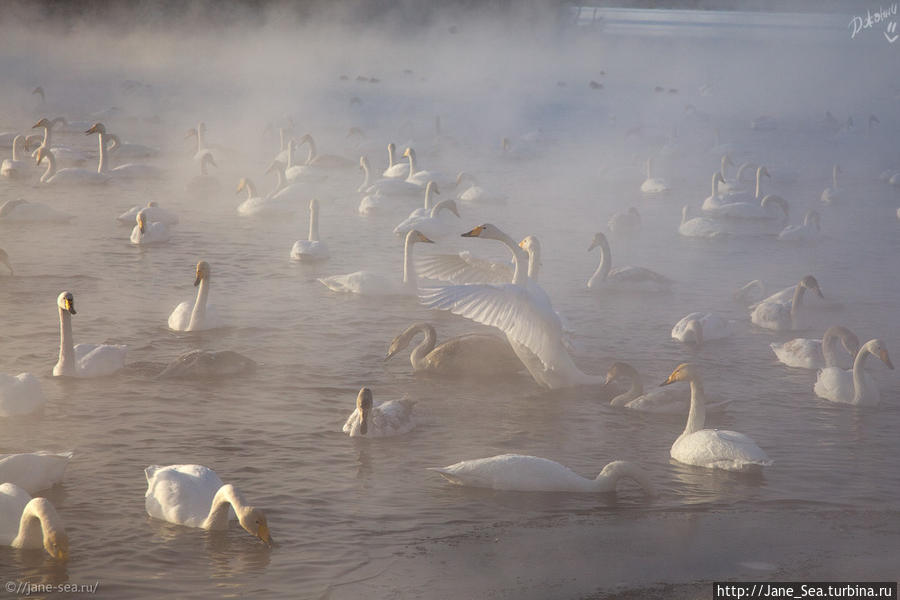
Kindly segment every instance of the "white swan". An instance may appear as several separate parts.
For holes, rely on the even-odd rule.
[[[192,464],[162,466],[152,465],[144,469],[148,485],[145,497],[145,508],[150,517],[171,523],[209,530],[225,530],[231,520],[237,519],[241,527],[270,547],[272,543],[266,517],[262,511],[249,505],[236,487],[231,484],[224,484],[214,471],[205,466]]]
[[[74,345],[72,331],[71,316],[76,314],[74,303],[74,297],[71,292],[65,291],[58,296],[57,304],[59,309],[60,325],[60,344],[59,359],[53,369],[53,376],[70,376],[84,378],[100,377],[110,375],[123,368],[127,349],[126,345],[90,344],[83,343]]]
[[[587,287],[592,289],[596,287],[653,291],[661,291],[671,287],[672,281],[666,277],[651,270],[641,267],[628,266],[612,269],[611,251],[606,235],[598,232],[594,237],[588,251],[596,247],[600,247],[600,263],[587,283]]]
[[[827,205],[832,205],[840,201],[841,197],[842,191],[838,186],[837,180],[837,176],[841,171],[840,166],[836,164],[833,166],[832,177],[832,187],[826,188],[822,193],[820,198],[821,202]]]
[[[410,361],[414,371],[453,376],[501,376],[522,371],[523,365],[506,341],[494,335],[486,334],[466,334],[449,339],[436,346],[437,335],[433,326],[424,322],[413,324],[392,340],[385,361],[390,359],[408,346],[419,333],[424,333],[424,340],[414,348],[410,355]]]
[[[136,222],[137,214],[143,210],[147,221],[151,222],[158,222],[170,226],[178,224],[179,220],[177,215],[173,212],[167,209],[160,207],[155,201],[151,201],[145,206],[135,206],[118,216],[116,219],[121,225],[130,225]]]
[[[53,223],[66,223],[75,217],[57,210],[45,204],[27,201],[23,199],[16,199],[4,202],[0,207],[0,222],[7,223],[32,223],[36,222]]]
[[[640,191],[647,194],[661,193],[669,190],[668,186],[664,180],[659,178],[655,178],[651,176],[651,160],[649,157],[646,162],[646,180],[641,184]]]
[[[305,143],[309,145],[309,155],[305,164],[311,167],[329,169],[339,169],[350,168],[355,165],[355,161],[341,156],[326,154],[318,154],[313,136],[307,133],[299,140],[300,145]]]
[[[318,216],[319,210],[319,204],[317,199],[311,199],[309,203],[309,232],[307,240],[299,240],[294,243],[290,253],[290,257],[295,260],[306,261],[320,261],[328,258],[329,256],[327,245],[319,240]]]
[[[69,541],[60,517],[50,501],[43,497],[32,498],[26,490],[12,483],[2,483],[0,487],[0,545],[24,549],[45,549],[53,558],[63,561],[68,560],[69,548]]]
[[[211,150],[207,147],[206,138],[206,130],[207,130],[205,122],[200,122],[197,127],[189,130],[188,131],[184,139],[188,139],[192,137],[196,137],[196,145],[195,152],[193,156],[193,160],[201,164],[207,159],[203,158],[208,155],[211,156]]]
[[[396,226],[394,230],[395,234],[404,233],[409,231],[409,225],[421,219],[431,216],[432,210],[435,206],[434,195],[440,195],[440,191],[437,183],[433,181],[429,181],[425,188],[424,207],[419,207],[410,212],[409,216]]]
[[[733,335],[735,321],[728,320],[716,313],[693,312],[684,317],[675,324],[671,332],[671,337],[683,342],[692,342],[699,346],[707,341],[729,337]]]
[[[249,178],[240,178],[235,194],[239,194],[246,189],[247,197],[237,208],[238,214],[242,216],[281,216],[293,214],[296,210],[296,205],[292,202],[293,198],[282,200],[274,200],[271,195],[263,197],[258,195],[257,188]],[[285,188],[279,184],[273,194]],[[283,181],[280,174],[279,182]]]
[[[435,171],[422,170],[418,170],[416,160],[416,153],[411,147],[407,147],[404,152],[403,156],[408,158],[409,162],[410,174],[405,180],[406,182],[423,188],[430,181],[435,181],[439,183],[441,187],[450,188],[454,186],[456,179],[453,175]]]
[[[839,340],[849,355],[851,363],[861,347],[857,336],[847,329],[840,326],[831,326],[826,330],[822,339],[796,338],[783,343],[770,343],[770,347],[780,362],[790,367],[808,369],[820,369],[828,367],[839,366],[835,350]]]
[[[284,176],[286,183],[318,183],[326,180],[329,176],[317,168],[308,164],[296,164],[295,157],[295,151],[297,147],[297,141],[292,139],[288,142],[287,157],[286,162],[276,159],[276,162],[285,164]]]
[[[12,276],[14,275],[14,271],[9,260],[8,254],[4,249],[0,248],[0,264],[3,264],[9,271],[9,275]]]
[[[474,176],[466,172],[460,172],[457,176],[455,187],[457,191],[457,199],[466,204],[501,205],[506,203],[507,199],[507,195],[493,193],[482,187]],[[463,186],[464,182],[469,184],[465,187]]]
[[[85,131],[85,135],[98,134],[99,146],[99,158],[98,173],[105,174],[118,179],[135,179],[158,178],[162,176],[162,170],[156,166],[138,163],[128,163],[112,168],[108,165],[109,161],[107,143],[109,140],[106,134],[106,128],[102,123],[98,122]]]
[[[36,411],[45,405],[46,401],[38,379],[30,373],[21,373],[16,376],[0,373],[0,417],[4,417],[27,414]],[[7,481],[1,477],[0,481]]]
[[[688,412],[690,406],[689,395],[686,391],[675,388],[658,387],[645,392],[641,377],[635,368],[625,362],[614,362],[607,373],[606,380],[607,385],[623,377],[630,380],[632,386],[625,392],[611,399],[610,405],[614,407],[622,407],[631,410],[661,414],[683,414]],[[729,400],[707,405],[708,410],[717,410],[728,404]]]
[[[324,285],[334,292],[354,293],[362,295],[406,295],[415,294],[417,286],[415,267],[413,261],[413,245],[419,242],[434,243],[415,229],[407,233],[404,245],[404,263],[402,281],[398,281],[395,277],[386,276],[382,274],[369,271],[359,271],[348,274],[331,276],[317,279]]]
[[[361,156],[359,164],[364,173],[364,182],[359,186],[357,191],[368,195],[385,196],[389,197],[396,196],[417,196],[422,193],[422,186],[407,182],[405,179],[391,178],[383,178],[375,181],[371,181],[371,171],[367,157]]]
[[[685,429],[671,447],[670,456],[675,460],[685,464],[707,468],[716,468],[731,471],[743,471],[771,465],[772,461],[768,457],[751,438],[741,433],[725,430],[703,429],[705,423],[706,401],[699,371],[694,364],[684,363],[677,367],[662,385],[667,385],[677,382],[686,381],[690,383],[691,393],[690,409]]]
[[[194,287],[199,286],[196,297],[194,301],[184,301],[177,305],[168,318],[168,327],[175,331],[197,331],[217,328],[223,325],[215,307],[208,304],[210,280],[210,267],[207,262],[202,260],[197,263]]]
[[[455,285],[421,289],[418,296],[425,307],[449,311],[480,323],[497,328],[504,332],[513,349],[538,384],[553,389],[576,385],[603,384],[604,378],[583,373],[573,362],[567,351],[562,321],[553,308],[548,296],[533,279],[529,279],[525,267],[524,251],[506,234],[493,225],[484,224],[462,235],[466,237],[478,237],[500,241],[513,252],[514,270],[512,283]]]
[[[35,129],[42,128],[44,132],[41,143],[39,144],[38,148],[42,147],[52,151],[55,157],[64,161],[78,164],[83,163],[86,159],[85,153],[73,149],[65,146],[52,145],[52,132],[55,125],[66,121],[61,116],[50,120],[44,117],[31,128]],[[31,135],[26,138],[26,145],[30,144]],[[35,150],[31,156],[36,156],[37,150]]]
[[[733,298],[737,301],[746,305],[754,305],[766,297],[766,288],[765,284],[762,280],[756,279],[745,284],[733,293]]]
[[[793,295],[786,299],[781,291],[756,305],[751,313],[751,321],[755,324],[766,329],[781,330],[799,329],[798,318],[799,311],[805,290],[809,289],[815,292],[820,298],[824,298],[817,281],[812,275],[804,277],[793,290]]]
[[[341,429],[351,437],[365,436],[370,437],[387,437],[404,434],[415,428],[416,424],[413,412],[415,402],[406,398],[384,402],[378,405],[373,405],[373,395],[369,388],[363,387],[358,394],[355,410],[351,413]]]
[[[168,228],[164,223],[158,222],[152,222],[148,219],[147,207],[139,211],[136,216],[136,224],[132,230],[130,237],[131,243],[135,245],[148,245],[164,243],[170,240],[171,234]]]
[[[24,177],[28,166],[26,160],[19,157],[19,151],[28,151],[28,147],[24,136],[16,135],[12,145],[12,155],[11,159],[4,159],[0,165],[0,176],[15,179]]]
[[[696,217],[688,220],[689,212],[689,206],[685,205],[682,210],[682,219],[679,228],[680,235],[687,237],[712,238],[719,238],[730,234],[730,230],[724,223],[705,217]]]
[[[15,484],[31,494],[48,489],[61,482],[69,462],[74,455],[71,451],[59,453],[44,451],[14,454],[0,454],[0,481]]]
[[[789,215],[789,207],[787,202],[779,196],[770,194],[764,197],[758,202],[724,202],[713,208],[705,209],[707,213],[714,217],[721,218],[768,220],[780,218],[786,222]],[[773,206],[782,209],[780,214],[772,210]]]
[[[726,173],[728,166],[735,166],[734,162],[731,159],[730,154],[726,153],[722,156],[719,173],[721,174],[721,184],[719,187],[719,192],[725,194],[736,191],[740,188],[740,180],[737,174],[733,180],[728,180]]]
[[[460,217],[455,199],[447,199],[435,204],[427,215],[414,218],[410,217],[394,229],[395,234],[403,234],[413,229],[418,230],[425,236],[434,241],[440,241],[452,235],[454,231],[450,224],[440,218],[441,211],[446,210],[454,214],[459,219]]]
[[[109,176],[105,174],[93,170],[81,168],[65,168],[57,170],[56,160],[54,152],[43,146],[37,150],[36,157],[36,164],[40,164],[42,160],[46,159],[48,163],[48,167],[44,174],[40,177],[40,182],[44,184],[69,185],[79,185],[88,184],[93,185],[104,184],[109,181]]]
[[[393,178],[406,179],[410,173],[410,166],[408,161],[399,161],[395,158],[396,146],[392,141],[387,148],[388,150],[389,166],[383,171],[382,176],[386,178]]]
[[[702,210],[707,211],[713,211],[719,208],[725,202],[722,195],[719,191],[719,184],[724,181],[724,179],[719,171],[716,171],[712,176],[712,180],[711,195],[703,200]]]
[[[218,178],[208,173],[208,165],[218,168],[213,156],[209,150],[201,154],[198,162],[200,173],[189,180],[185,187],[188,192],[194,194],[211,194],[219,190],[221,185]]]
[[[377,193],[366,195],[362,198],[356,212],[363,216],[371,216],[382,212],[384,197]]]
[[[718,196],[715,192],[712,197],[706,199],[703,206],[703,210],[713,213],[714,216],[733,216],[726,213],[720,213],[719,209],[724,206],[728,206],[738,203],[746,203],[757,204],[761,202],[763,197],[762,190],[762,177],[771,177],[766,166],[759,166],[756,170],[756,184],[753,191],[738,189],[725,193],[720,188]],[[714,193],[717,188],[714,185]]]
[[[541,492],[614,493],[620,479],[627,478],[636,482],[647,495],[654,496],[656,492],[647,473],[636,464],[625,461],[614,461],[607,464],[594,480],[582,477],[560,463],[540,457],[512,454],[506,454],[491,457],[464,461],[441,468],[430,468],[452,483],[458,485],[508,491]]]
[[[887,348],[881,340],[875,338],[865,343],[856,355],[851,372],[833,366],[825,368],[818,372],[817,379],[814,385],[814,391],[817,396],[837,403],[845,403],[860,406],[877,406],[880,402],[880,392],[873,378],[866,373],[864,369],[865,360],[870,355],[877,356],[890,370],[894,368],[888,354]]]
[[[153,158],[158,156],[161,151],[157,148],[135,143],[121,142],[120,138],[115,134],[107,134],[111,144],[108,149],[109,153],[118,158],[128,159],[141,158]]]
[[[810,210],[805,214],[803,224],[786,226],[778,235],[778,240],[789,241],[812,241],[819,237],[821,229],[821,218],[819,213],[814,210]]]

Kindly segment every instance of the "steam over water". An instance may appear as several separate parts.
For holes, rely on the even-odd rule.
[[[86,169],[97,165],[98,138],[80,133],[97,120],[125,141],[158,147],[159,157],[133,160],[164,168],[162,179],[70,188],[37,183],[46,161],[18,181],[0,181],[0,203],[21,197],[75,216],[69,224],[0,223],[0,246],[7,251],[16,276],[0,276],[0,373],[35,373],[48,401],[41,413],[0,420],[0,453],[75,450],[62,484],[46,492],[70,535],[70,560],[62,564],[42,552],[0,548],[0,582],[100,584],[99,597],[576,598],[597,594],[663,594],[653,586],[730,579],[896,579],[900,394],[897,374],[872,357],[867,367],[881,389],[881,406],[865,409],[828,402],[812,393],[816,373],[779,365],[768,344],[797,337],[820,338],[829,325],[848,326],[863,342],[876,337],[900,357],[900,196],[879,174],[900,167],[897,51],[877,25],[850,38],[851,9],[832,16],[607,11],[602,26],[555,15],[473,13],[419,21],[399,15],[365,27],[350,13],[302,20],[277,12],[211,25],[199,18],[169,27],[79,21],[69,28],[4,26],[0,48],[0,131],[27,132],[41,116],[88,124],[72,134],[54,130],[53,143],[84,153]],[[289,218],[241,217],[237,181],[249,176],[264,196],[276,183],[267,170],[292,119],[295,139],[311,132],[319,152],[371,160],[374,177],[386,167],[388,142],[415,147],[421,169],[473,173],[484,188],[507,197],[506,204],[459,204],[460,219],[443,213],[455,234],[434,247],[418,243],[414,253],[469,251],[480,257],[508,258],[500,243],[457,236],[483,223],[493,223],[518,240],[533,233],[543,244],[540,284],[576,333],[574,360],[584,372],[603,376],[614,360],[634,364],[650,390],[684,361],[700,365],[710,400],[731,400],[725,412],[708,414],[707,426],[745,432],[775,461],[761,473],[732,475],[671,462],[668,449],[684,428],[685,416],[644,414],[608,406],[619,385],[542,390],[526,372],[509,379],[438,378],[413,374],[406,351],[384,363],[389,342],[415,320],[434,323],[440,341],[488,327],[421,306],[415,297],[370,297],[330,292],[316,278],[366,269],[401,276],[403,246],[392,230],[423,198],[394,198],[375,216],[358,215],[360,171],[336,171],[310,189]],[[767,165],[766,191],[787,199],[793,225],[812,207],[821,212],[822,234],[814,243],[782,243],[771,233],[705,240],[679,236],[682,205],[699,212],[726,149],[736,161]],[[150,520],[144,507],[146,465],[206,464],[266,513],[276,547],[269,549],[235,525],[222,534]],[[616,495],[500,492],[453,486],[426,468],[505,453],[547,456],[592,479],[611,459],[636,461],[660,491],[654,499],[625,482]],[[51,378],[59,346],[57,295],[65,289],[75,295],[74,341],[127,344],[126,369],[108,378]],[[810,327],[799,332],[760,330],[731,294],[748,280],[763,279],[772,293],[814,274],[826,299],[804,297]],[[376,403],[406,396],[417,401],[418,427],[407,435],[382,439],[350,438],[340,431],[361,386],[371,387]],[[646,266],[674,280],[672,291],[655,294],[586,289],[600,256],[585,251],[598,230],[610,236],[613,264]],[[191,349],[234,350],[259,363],[252,375],[175,380],[155,378],[178,355]],[[197,261],[211,264],[210,296],[226,326],[205,332],[176,333],[167,328],[167,316],[180,301],[193,299]],[[115,216],[151,200],[179,215],[169,243],[133,246]],[[695,310],[738,320],[735,336],[696,349],[669,338],[672,325]],[[185,191],[199,171],[186,131],[203,121],[217,166],[208,170],[220,187],[208,194]],[[307,199],[320,199],[319,228],[331,259],[310,265],[289,260],[292,243],[308,235]],[[634,205],[642,215],[640,234],[610,235],[607,218]],[[647,157],[672,191],[651,197],[640,192]],[[837,163],[841,201],[828,207],[819,201]],[[771,115],[775,129],[753,130],[751,122]]]

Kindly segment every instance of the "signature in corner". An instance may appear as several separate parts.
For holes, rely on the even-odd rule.
[[[893,3],[886,8],[880,7],[874,12],[867,10],[865,17],[858,15],[851,18],[848,26],[851,32],[851,39],[853,39],[861,32],[866,29],[870,29],[881,23],[887,23],[886,30],[883,34],[889,43],[894,43],[898,38],[898,34],[896,34],[897,24],[892,18],[896,18],[898,11],[898,3]]]
[[[887,26],[886,31],[883,33],[888,42],[892,44],[900,37],[896,34],[897,24],[895,21],[891,21]]]

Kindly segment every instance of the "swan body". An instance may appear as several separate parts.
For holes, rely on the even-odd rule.
[[[389,277],[382,274],[369,271],[358,271],[350,274],[325,277],[317,280],[333,291],[366,295],[408,295],[416,293],[416,275],[413,260],[413,245],[419,242],[434,243],[418,231],[414,230],[407,233],[404,246],[404,262],[403,277],[400,282],[394,277]]]
[[[820,199],[823,204],[830,205],[838,203],[841,199],[842,192],[837,183],[837,176],[841,171],[840,167],[834,164],[832,174],[832,187],[826,188],[822,193]]]
[[[296,165],[294,158],[294,151],[296,147],[296,141],[291,139],[288,144],[284,174],[285,181],[288,183],[318,183],[327,179],[328,175],[315,167],[308,164]],[[281,154],[280,153],[275,162],[284,163],[284,161],[280,160]]]
[[[762,280],[757,279],[749,282],[734,292],[733,296],[735,300],[746,305],[754,304],[762,300],[766,295],[766,286]]]
[[[279,183],[274,192],[266,197],[259,196],[255,186],[249,178],[242,178],[239,182],[236,192],[237,195],[246,189],[248,196],[237,208],[238,214],[242,216],[285,216],[293,214],[296,210],[296,205],[293,198],[274,199],[272,195],[291,186],[283,186],[281,174],[279,176]]]
[[[736,175],[733,180],[728,180],[726,173],[728,166],[735,166],[729,153],[726,153],[722,155],[721,164],[719,172],[721,176],[720,186],[718,186],[719,190],[722,194],[738,191],[741,185],[740,178]]]
[[[66,223],[73,219],[73,216],[64,213],[42,203],[30,202],[23,199],[8,200],[0,206],[0,222],[5,223],[34,223],[38,222],[49,223]]]
[[[108,134],[111,144],[107,151],[115,157],[125,159],[148,158],[153,158],[158,156],[161,151],[157,148],[135,143],[121,142],[118,136],[114,134]]]
[[[168,227],[165,223],[157,222],[151,222],[147,216],[147,207],[139,211],[135,219],[137,223],[131,232],[130,239],[131,243],[137,245],[148,245],[164,243],[170,241],[171,235]]]
[[[816,339],[796,338],[781,344],[771,342],[770,347],[780,362],[790,367],[808,369],[821,369],[834,366],[839,366],[835,351],[836,343],[840,341],[852,360],[858,353],[860,346],[857,336],[844,327],[832,326],[825,333],[822,339]]]
[[[331,169],[344,169],[354,167],[355,161],[340,156],[327,154],[323,155],[318,154],[314,140],[310,134],[305,134],[300,140],[301,146],[304,142],[309,145],[309,155],[305,165],[318,168]]]
[[[54,558],[62,561],[67,560],[69,543],[62,521],[52,504],[45,498],[32,498],[26,490],[12,483],[2,483],[0,487],[0,545],[24,549],[44,549]]]
[[[646,165],[646,178],[640,188],[641,193],[650,194],[663,193],[670,189],[664,180],[659,178],[655,178],[651,176],[651,159],[648,158]]]
[[[632,235],[638,233],[641,227],[641,219],[636,207],[630,207],[627,212],[617,213],[612,216],[608,221],[608,227],[611,233],[615,235]]]
[[[750,204],[754,205],[760,203],[763,197],[762,190],[762,177],[771,177],[767,167],[761,165],[756,168],[755,190],[735,189],[726,191],[714,183],[713,188],[714,192],[712,197],[706,199],[703,206],[703,210],[711,213],[715,216],[735,216],[741,218],[740,209],[732,207],[722,212],[720,208],[734,204]],[[745,163],[738,172],[740,177],[745,169],[750,164]],[[731,215],[728,211],[739,212],[735,215]],[[725,180],[721,178],[719,183]]]
[[[815,292],[820,298],[824,298],[815,277],[805,276],[793,290],[793,296],[786,301],[780,292],[757,304],[751,313],[751,321],[755,324],[766,329],[781,330],[798,329],[797,319],[805,290],[809,289]]]
[[[0,417],[4,417],[28,414],[42,408],[46,401],[38,379],[30,373],[21,373],[16,376],[0,373]],[[8,481],[1,478],[2,481]]]
[[[711,195],[705,199],[702,205],[702,210],[710,212],[717,210],[726,202],[724,199],[724,195],[720,193],[719,184],[725,181],[720,171],[716,171],[712,177],[712,188]]]
[[[177,215],[173,212],[165,208],[159,207],[157,203],[151,201],[145,206],[136,206],[123,213],[116,218],[118,222],[124,225],[129,225],[136,222],[137,214],[143,210],[146,220],[151,223],[156,222],[165,224],[167,226],[172,226],[178,224],[179,220]]]
[[[56,453],[44,451],[15,454],[0,454],[0,481],[15,484],[31,494],[48,489],[61,482],[69,462],[74,455],[73,452]]]
[[[108,175],[87,169],[77,168],[66,168],[57,170],[56,160],[53,151],[41,146],[36,153],[37,165],[45,158],[48,162],[47,171],[40,177],[40,182],[44,184],[67,185],[98,185],[107,183],[110,180]]]
[[[421,188],[426,186],[429,181],[435,181],[442,187],[450,188],[455,185],[456,177],[441,172],[424,170],[418,170],[417,168],[415,151],[411,148],[407,147],[403,155],[409,159],[409,175],[405,180],[407,183],[415,185]]]
[[[225,377],[241,377],[253,373],[257,366],[254,361],[236,352],[226,351],[193,350],[181,354],[164,369],[156,378],[163,379],[187,378],[196,379],[219,379]]]
[[[411,325],[391,342],[385,361],[390,359],[408,346],[414,337],[420,333],[424,333],[424,340],[410,353],[410,361],[414,371],[453,376],[501,376],[522,371],[523,365],[505,340],[493,335],[483,334],[468,334],[455,337],[436,346],[436,333],[434,327],[427,323],[421,322]]]
[[[582,477],[560,463],[540,457],[512,454],[506,454],[485,458],[464,461],[441,468],[430,468],[452,483],[458,485],[508,491],[541,492],[607,493],[615,492],[620,479],[627,478],[636,482],[645,493],[652,496],[656,493],[647,473],[636,464],[624,461],[614,461],[607,464],[594,480]]]
[[[587,283],[588,288],[600,287],[637,290],[658,291],[668,289],[673,282],[663,275],[642,267],[629,266],[612,269],[611,250],[606,236],[601,233],[596,233],[588,251],[599,246],[601,255],[600,264]]]
[[[819,213],[814,210],[810,210],[805,214],[803,223],[799,225],[793,225],[785,227],[778,235],[778,239],[784,241],[812,241],[820,237],[821,225],[821,219]]]
[[[394,143],[389,143],[388,148],[389,166],[383,171],[382,176],[386,178],[406,179],[410,173],[410,166],[408,162],[398,161],[395,157],[396,147]]]
[[[394,234],[405,233],[411,229],[413,224],[423,219],[430,217],[435,207],[434,195],[441,195],[437,183],[430,180],[425,187],[425,192],[424,207],[417,208],[410,212],[409,216],[394,228]]]
[[[76,314],[74,306],[74,297],[72,293],[65,291],[59,295],[57,302],[60,319],[60,348],[59,359],[53,369],[53,376],[70,376],[84,378],[101,377],[111,375],[123,368],[127,349],[126,345],[88,344],[84,343],[73,345],[71,316]]]
[[[690,465],[707,468],[716,468],[731,471],[744,471],[771,465],[772,461],[768,457],[751,438],[741,433],[725,430],[704,429],[706,408],[702,382],[698,369],[690,363],[685,363],[678,366],[662,385],[667,385],[681,381],[689,381],[691,388],[690,409],[685,429],[671,447],[670,456],[676,461]]]
[[[696,217],[688,220],[689,207],[685,205],[682,211],[682,220],[679,226],[679,234],[686,237],[713,238],[718,238],[729,235],[729,231],[725,224],[706,217]]]
[[[683,342],[692,342],[699,345],[707,341],[729,337],[733,335],[734,321],[727,320],[716,313],[710,313],[694,312],[684,317],[676,323],[671,332],[671,337]]]
[[[369,195],[392,197],[393,196],[419,196],[422,192],[422,186],[407,182],[405,179],[393,178],[385,178],[371,181],[370,168],[367,157],[363,156],[360,159],[360,168],[364,173],[364,181],[359,187],[357,191]]]
[[[224,484],[213,470],[201,465],[184,464],[180,465],[159,466],[153,465],[144,469],[148,485],[145,497],[145,509],[150,517],[179,525],[210,530],[225,530],[230,521],[236,519],[247,532],[263,541],[267,546],[272,544],[266,517],[261,510],[249,506],[241,493],[232,484]]]
[[[317,199],[312,199],[309,204],[310,220],[308,240],[297,240],[293,246],[290,253],[291,258],[295,260],[306,261],[319,261],[327,259],[329,255],[327,246],[319,240],[318,219],[319,204]]]
[[[108,166],[109,161],[107,143],[109,141],[104,124],[98,122],[93,124],[85,133],[89,135],[97,133],[99,141],[99,158],[98,173],[102,174],[106,174],[117,179],[135,179],[158,178],[162,176],[162,170],[158,167],[151,165],[136,163],[129,163],[112,168]]]
[[[198,288],[197,295],[193,303],[189,301],[184,301],[177,305],[168,318],[168,325],[171,330],[178,331],[197,331],[213,329],[222,326],[222,322],[215,307],[208,304],[208,300],[210,280],[210,265],[205,261],[198,261],[194,286]]]
[[[497,205],[501,205],[506,203],[507,199],[507,195],[493,193],[480,186],[474,176],[465,172],[460,172],[456,178],[457,199],[462,202],[468,204]],[[468,182],[470,186],[460,189],[464,181]]]
[[[418,230],[429,239],[439,241],[448,237],[453,234],[454,230],[449,224],[440,218],[441,211],[445,209],[460,218],[455,199],[446,199],[434,205],[428,216],[413,218],[409,218],[394,229],[394,233],[399,234],[403,234],[411,230]]]
[[[818,372],[816,381],[814,385],[814,391],[817,396],[836,403],[844,403],[859,406],[877,406],[880,402],[880,392],[874,379],[864,371],[865,360],[869,355],[876,356],[890,369],[894,368],[888,354],[887,348],[881,340],[873,339],[864,344],[856,355],[852,370],[846,371],[837,367],[827,367]]]
[[[377,194],[370,194],[366,195],[362,198],[358,207],[358,213],[363,216],[370,216],[378,213],[382,211],[384,197],[376,193]]]
[[[607,385],[620,378],[631,379],[631,389],[611,399],[610,405],[636,411],[660,414],[685,414],[690,410],[689,394],[678,388],[658,387],[645,392],[642,379],[636,369],[627,363],[615,362],[610,368],[607,374],[606,381]],[[728,400],[708,405],[708,410],[717,410],[728,404]]]
[[[0,176],[12,179],[16,179],[24,177],[28,167],[27,160],[19,158],[19,151],[27,151],[27,145],[24,137],[20,135],[16,135],[12,145],[12,159],[4,159],[0,165]]]
[[[342,430],[351,437],[388,437],[404,434],[415,428],[416,423],[413,413],[414,401],[407,399],[393,400],[373,406],[373,398],[371,390],[364,386],[360,391],[357,398],[357,405],[344,424]]]

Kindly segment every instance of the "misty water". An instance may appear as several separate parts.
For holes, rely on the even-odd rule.
[[[0,373],[37,375],[48,403],[36,414],[0,419],[0,453],[58,450],[75,452],[62,483],[42,493],[54,503],[70,539],[70,559],[62,564],[43,552],[0,548],[0,581],[99,583],[103,597],[581,597],[724,579],[896,579],[898,524],[900,397],[897,374],[872,357],[867,368],[881,389],[881,406],[862,408],[828,402],[812,393],[817,373],[779,365],[768,343],[812,336],[837,323],[900,353],[899,192],[878,175],[900,167],[897,50],[875,26],[850,39],[847,15],[816,16],[610,11],[600,23],[474,13],[415,25],[400,18],[367,28],[336,13],[302,22],[274,13],[230,25],[117,26],[97,19],[61,29],[4,27],[0,58],[0,131],[29,133],[41,117],[66,116],[74,132],[54,131],[54,143],[81,152],[85,169],[97,166],[98,142],[75,123],[100,121],[125,141],[154,146],[161,178],[75,187],[39,184],[46,165],[29,164],[21,181],[0,181],[0,203],[20,197],[75,216],[68,224],[0,222],[0,239],[16,275],[0,277]],[[359,216],[361,173],[357,168],[331,171],[323,183],[311,184],[291,215],[272,218],[238,215],[237,181],[249,176],[264,195],[276,185],[267,169],[280,149],[278,131],[292,123],[295,139],[311,132],[321,153],[369,159],[376,175],[387,166],[387,143],[415,147],[421,169],[473,173],[484,188],[506,197],[505,204],[459,204],[460,219],[443,214],[455,235],[415,253],[469,252],[498,260],[510,256],[499,242],[457,237],[478,225],[492,222],[518,240],[531,233],[542,241],[540,283],[575,333],[573,358],[584,372],[603,376],[614,361],[630,362],[654,388],[682,361],[700,365],[710,400],[731,400],[725,411],[708,415],[707,425],[750,435],[775,463],[760,473],[733,474],[674,463],[668,450],[684,428],[685,415],[653,415],[608,406],[623,385],[542,389],[527,375],[473,379],[413,375],[406,351],[384,362],[389,342],[415,320],[434,323],[440,340],[489,327],[420,306],[415,297],[371,297],[331,292],[316,278],[367,269],[402,277],[403,244],[391,230],[423,199],[391,197],[376,216]],[[793,225],[811,208],[821,212],[820,238],[807,244],[778,241],[777,231],[707,240],[678,235],[683,205],[698,215],[725,150],[735,159],[768,166],[765,189],[788,200]],[[235,525],[219,534],[153,520],[145,512],[146,465],[206,464],[266,513],[275,545],[270,549]],[[548,457],[591,479],[612,459],[632,460],[646,470],[660,494],[651,498],[626,481],[615,495],[505,492],[453,486],[428,468],[507,452]],[[128,345],[125,370],[96,379],[53,378],[60,338],[56,297],[65,289],[75,296],[74,341]],[[771,293],[814,274],[824,295],[803,300],[809,327],[799,332],[761,330],[732,295],[745,282],[762,278]],[[406,435],[379,439],[351,438],[340,430],[364,385],[377,401],[413,398],[418,426]],[[599,231],[609,234],[613,264],[646,266],[675,280],[670,292],[654,293],[586,289],[600,256],[586,249]],[[178,355],[193,349],[236,351],[259,363],[253,374],[161,380],[156,377]],[[211,266],[210,297],[225,325],[207,332],[169,331],[168,315],[181,300],[193,300],[197,261]],[[169,243],[137,247],[114,217],[151,200],[179,215]],[[695,347],[670,338],[672,325],[692,311],[714,311],[737,321],[735,336]],[[319,231],[332,256],[314,265],[290,260],[291,245],[308,234],[308,198],[320,200]],[[199,171],[187,130],[203,121],[217,166],[208,169],[218,188],[187,191]],[[610,236],[608,218],[633,206],[641,213],[640,233]],[[662,195],[641,194],[645,159],[672,189]],[[841,201],[826,206],[819,199],[838,163]],[[751,122],[768,114],[775,129],[754,130]]]

